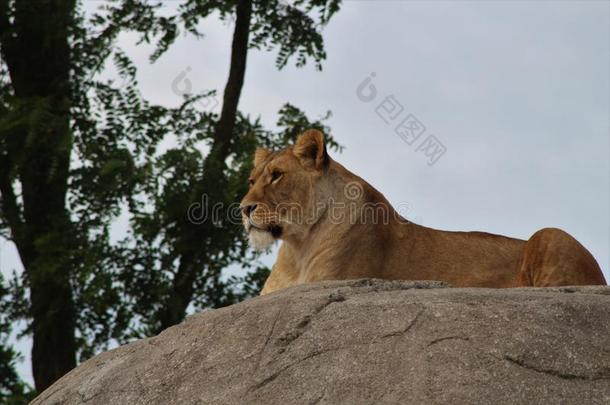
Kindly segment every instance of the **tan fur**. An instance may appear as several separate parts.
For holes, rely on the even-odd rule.
[[[549,228],[538,231],[527,241],[480,232],[451,232],[432,229],[412,223],[399,216],[382,194],[326,155],[322,133],[311,130],[301,135],[294,146],[278,152],[258,152],[251,178],[252,187],[242,201],[242,206],[257,207],[248,215],[244,214],[244,223],[248,231],[252,225],[267,230],[272,226],[281,227],[281,245],[276,262],[261,294],[299,284],[323,280],[367,278],[418,280],[443,280],[454,286],[492,287],[544,286],[605,284],[605,280],[597,263],[590,253],[570,235],[559,229]],[[293,208],[298,206],[298,215]]]
[[[258,148],[255,152],[254,159],[254,163],[255,167],[260,165],[268,158],[271,153],[269,150],[262,148]]]

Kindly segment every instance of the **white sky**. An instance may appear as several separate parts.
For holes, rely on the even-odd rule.
[[[310,64],[302,70],[290,66],[277,72],[274,53],[250,51],[240,110],[260,118],[270,127],[276,122],[278,109],[287,101],[305,110],[310,117],[323,115],[329,108],[334,113],[329,123],[337,140],[347,148],[334,158],[378,188],[394,204],[409,204],[411,220],[423,225],[450,230],[480,230],[526,239],[541,227],[559,227],[569,232],[594,254],[610,281],[610,2],[601,1],[347,1],[324,31],[328,58],[321,73]],[[155,65],[148,65],[149,47],[135,47],[129,34],[122,37],[122,45],[139,67],[139,81],[144,97],[161,104],[175,105],[180,101],[171,84],[184,71],[194,91],[223,88],[227,76],[232,26],[209,18],[202,27],[206,35],[202,41],[183,36]],[[428,166],[426,156],[404,142],[375,113],[376,106],[390,94],[405,108],[398,120],[411,113],[428,129],[421,139],[432,133],[448,150],[434,166]],[[21,267],[11,245],[0,241],[0,268],[4,274]],[[377,99],[367,104],[356,97],[357,86],[374,71]],[[19,370],[31,381],[29,359],[30,341],[25,339],[17,344],[27,358]],[[100,1],[87,1],[87,8],[95,7]],[[125,228],[125,223],[118,223],[116,233]],[[272,264],[273,254],[264,260]]]

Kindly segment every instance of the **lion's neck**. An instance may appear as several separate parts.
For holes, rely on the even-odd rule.
[[[318,278],[315,273],[323,271],[325,275],[331,278],[338,275],[328,270],[345,271],[338,264],[344,262],[346,258],[355,253],[351,250],[363,243],[369,244],[383,244],[389,233],[395,232],[396,226],[400,224],[401,233],[405,231],[405,220],[400,217],[383,195],[366,182],[334,161],[329,170],[326,186],[324,211],[303,235],[286,238],[282,248],[292,262],[298,282],[303,282]]]

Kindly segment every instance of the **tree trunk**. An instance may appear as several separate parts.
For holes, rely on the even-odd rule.
[[[76,365],[75,312],[70,279],[74,261],[72,257],[73,233],[65,203],[67,190],[72,139],[70,128],[70,111],[71,103],[70,72],[71,62],[68,38],[75,5],[73,0],[19,0],[15,2],[13,22],[9,24],[7,0],[2,0],[0,15],[2,55],[8,66],[19,115],[27,116],[27,123],[8,133],[2,133],[15,147],[10,154],[3,154],[1,165],[7,169],[0,177],[0,191],[2,195],[2,213],[11,227],[11,235],[17,246],[30,288],[31,313],[33,330],[32,365],[36,391],[41,392]],[[15,195],[13,182],[20,180],[21,202]]]
[[[187,308],[192,298],[195,280],[197,273],[200,269],[200,266],[193,267],[196,259],[191,256],[182,255],[177,273],[174,278],[172,288],[172,294],[168,299],[159,316],[160,327],[159,332],[171,326],[179,323],[184,319]]]
[[[239,0],[236,7],[236,20],[232,43],[230,70],[224,93],[221,114],[214,134],[212,147],[204,165],[203,178],[200,185],[202,190],[207,194],[210,207],[219,201],[223,201],[222,196],[225,180],[226,159],[229,153],[236,119],[237,109],[244,81],[245,74],[250,30],[250,22],[252,10],[252,0]],[[197,272],[202,271],[205,258],[211,252],[191,251],[187,250],[181,253],[179,268],[173,282],[172,294],[158,316],[161,330],[180,322],[184,319],[187,308],[192,299]],[[186,233],[192,237],[201,239],[181,244],[192,249],[202,245],[200,240],[213,237],[214,230],[210,220],[198,225],[187,222],[186,226],[198,228]],[[198,202],[201,196],[194,196]]]

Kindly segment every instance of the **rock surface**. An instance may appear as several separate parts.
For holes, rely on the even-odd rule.
[[[247,301],[227,308],[200,313],[152,338],[146,339],[100,354],[79,366],[40,395],[32,404],[187,404],[398,403],[610,403],[610,287],[525,288],[500,290],[443,288],[442,283],[356,280],[304,285]]]

